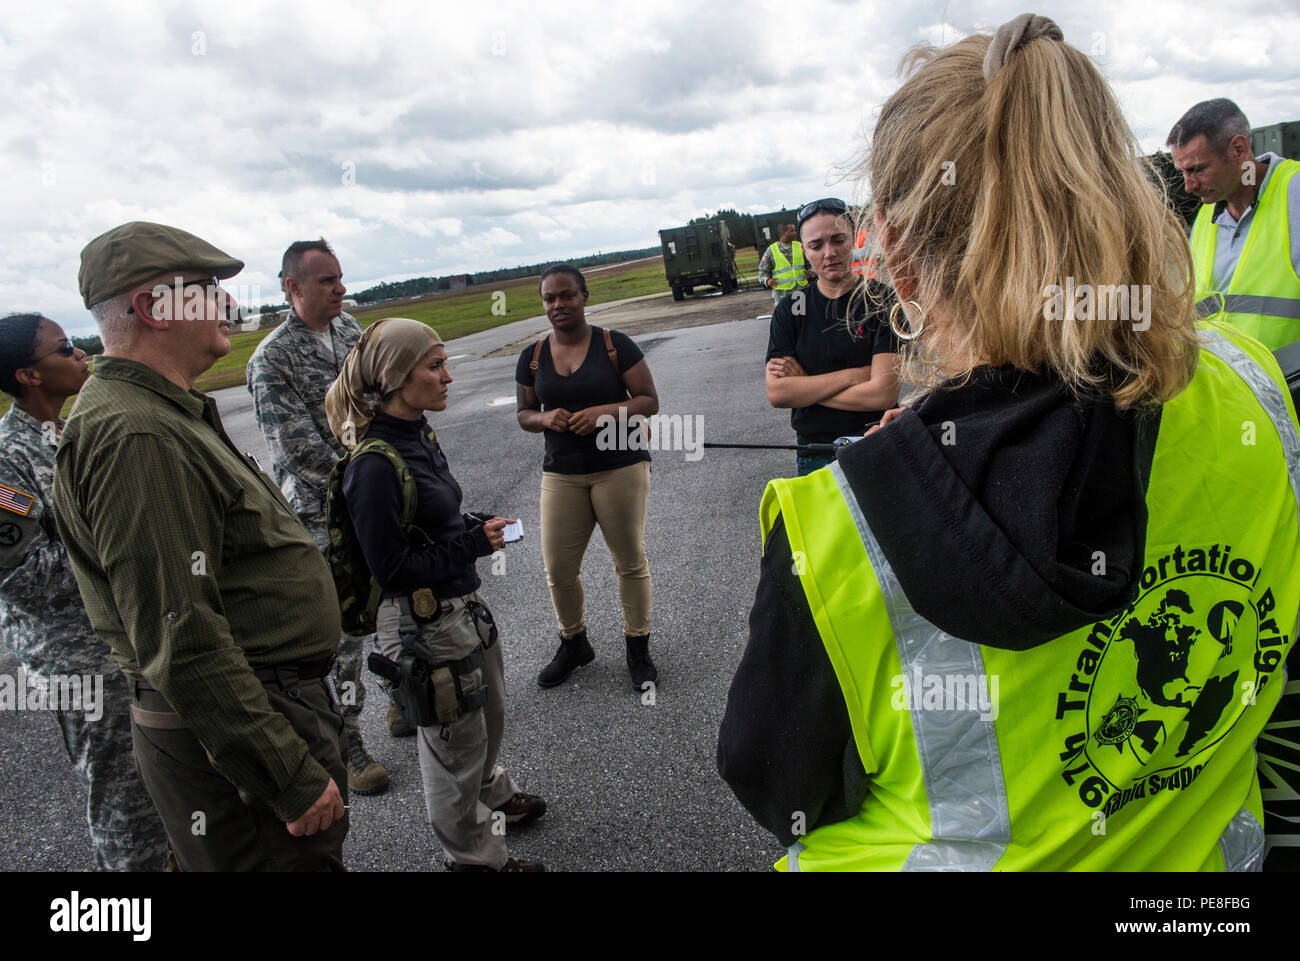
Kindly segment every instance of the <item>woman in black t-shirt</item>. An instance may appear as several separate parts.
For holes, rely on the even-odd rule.
[[[648,651],[652,586],[643,544],[650,471],[647,433],[638,421],[659,411],[653,378],[639,348],[625,335],[589,325],[584,317],[588,294],[583,273],[569,265],[556,265],[543,272],[539,287],[553,331],[545,340],[522,351],[517,367],[517,418],[523,430],[546,435],[541,492],[541,539],[548,584],[560,629],[560,647],[552,661],[539,673],[538,684],[548,688],[563,682],[576,667],[589,663],[595,655],[586,635],[580,567],[594,527],[598,524],[614,561],[624,613],[627,665],[638,692],[658,678]]]

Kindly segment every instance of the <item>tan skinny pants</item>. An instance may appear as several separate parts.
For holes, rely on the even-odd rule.
[[[650,463],[645,461],[612,470],[578,475],[543,472],[541,488],[541,539],[548,584],[561,633],[567,639],[585,630],[583,585],[579,571],[594,527],[598,524],[613,559],[624,615],[624,633],[629,636],[649,635],[652,594],[650,572],[644,549],[644,533],[650,482]]]

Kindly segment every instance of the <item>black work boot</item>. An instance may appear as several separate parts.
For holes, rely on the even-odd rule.
[[[627,654],[627,664],[635,690],[642,692],[645,682],[655,682],[657,678],[657,670],[648,653],[648,643],[651,636],[647,635],[637,637],[625,635]]]
[[[561,644],[553,660],[542,669],[538,677],[538,684],[543,687],[553,687],[563,682],[575,668],[590,663],[594,658],[594,651],[589,643],[584,629],[572,638],[564,638],[561,634]]]

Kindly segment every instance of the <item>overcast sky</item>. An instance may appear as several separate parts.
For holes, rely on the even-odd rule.
[[[860,149],[883,99],[895,88],[899,55],[917,41],[949,42],[975,30],[989,30],[1025,9],[1024,3],[795,0],[711,4],[673,0],[598,3],[410,2],[394,3],[274,2],[68,4],[0,1],[1,166],[6,173],[0,246],[0,313],[39,309],[76,334],[94,330],[75,287],[80,250],[92,237],[126,220],[153,220],[185,227],[248,263],[236,282],[278,300],[276,273],[288,242],[324,235],[338,251],[347,283],[354,292],[381,280],[472,271],[658,243],[656,231],[723,206],[758,213],[832,194],[860,196],[840,175]],[[1072,44],[1091,54],[1113,84],[1144,147],[1153,151],[1188,105],[1217,95],[1234,98],[1255,126],[1300,118],[1300,13],[1293,2],[1104,2],[1036,4],[1035,11],[1055,18]]]

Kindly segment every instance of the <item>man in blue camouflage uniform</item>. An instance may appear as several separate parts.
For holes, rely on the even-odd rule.
[[[127,682],[89,622],[67,554],[55,528],[51,499],[55,452],[63,424],[58,414],[69,396],[78,391],[89,375],[84,353],[73,346],[56,323],[36,315],[14,315],[0,320],[0,388],[15,398],[15,404],[0,420],[0,634],[32,677],[15,687],[18,696],[33,684],[57,675],[102,678],[102,692],[82,687],[80,709],[51,704],[68,753],[88,789],[87,815],[97,871],[161,871],[168,860],[168,841],[161,821],[139,777],[133,755]]]
[[[325,494],[331,467],[345,452],[329,428],[324,406],[325,395],[363,331],[357,321],[341,309],[345,289],[338,260],[323,240],[294,242],[285,252],[282,264],[282,286],[291,306],[288,318],[259,344],[248,363],[247,378],[255,417],[271,455],[270,473],[321,550],[328,546]],[[370,639],[342,635],[333,677],[345,720],[345,752],[350,790],[360,795],[381,794],[389,785],[388,771],[366,752],[359,726],[365,695],[361,668]]]

